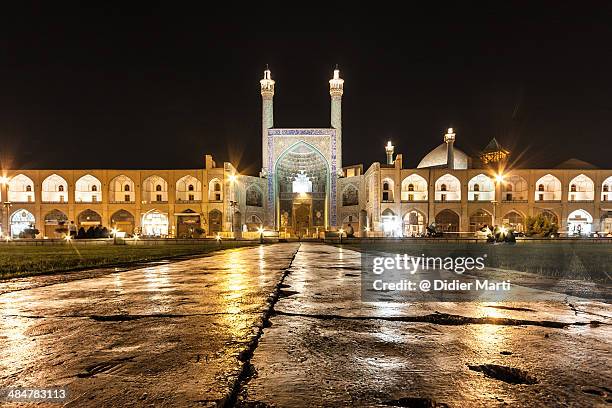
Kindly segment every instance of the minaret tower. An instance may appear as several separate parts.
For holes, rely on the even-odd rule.
[[[390,140],[385,147],[386,154],[387,158],[387,165],[393,165],[394,163],[393,157],[394,151],[394,147]]]
[[[454,163],[454,150],[455,132],[454,134],[453,128],[448,128],[447,132],[444,137],[444,140],[447,145],[447,165],[448,169],[452,169],[451,170],[455,168]]]
[[[271,77],[271,72],[266,64],[266,67],[263,79],[260,80],[262,101],[262,172],[266,174],[266,169],[268,153],[267,146],[267,130],[273,127],[273,101],[275,86],[275,82]]]
[[[335,71],[334,69],[333,77],[329,82],[330,87],[331,105],[331,127],[336,129],[336,145],[338,169],[341,173],[342,165],[342,117],[341,110],[343,90],[344,80],[340,78],[340,72],[337,65]]]

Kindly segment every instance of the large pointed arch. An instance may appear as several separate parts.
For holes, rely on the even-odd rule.
[[[42,202],[51,203],[59,203],[68,202],[68,184],[66,180],[62,177],[56,174],[52,174],[45,178],[42,183],[42,191],[41,189],[42,197]]]
[[[24,174],[18,174],[10,179],[8,183],[8,201],[15,203],[35,202],[35,192],[34,183],[31,178],[30,178]]]
[[[176,183],[176,197],[177,201],[188,201],[192,202],[197,201],[201,201],[202,197],[202,183],[195,177],[191,175],[186,175],[178,179]]]
[[[528,184],[526,179],[519,175],[515,174],[505,176],[501,182],[502,201],[515,202],[528,202],[529,189]]]
[[[592,179],[582,173],[572,179],[569,183],[568,194],[568,201],[593,201],[595,192],[595,185]]]
[[[435,183],[435,201],[461,201],[461,184],[458,178],[451,174],[447,173],[438,178]]]
[[[602,186],[601,201],[612,201],[612,176],[610,176],[603,181]]]
[[[327,198],[332,190],[332,182],[329,163],[324,156],[315,146],[303,141],[298,141],[284,151],[278,158],[274,166],[273,188],[276,199],[276,225],[297,235],[303,236],[311,233],[318,228],[324,228],[327,220],[333,220],[336,208],[331,201],[335,201],[336,197]],[[296,198],[307,196],[309,201],[301,200],[296,201]]]
[[[414,173],[402,179],[401,188],[401,201],[426,201],[428,198],[428,183],[426,179],[418,174]]]
[[[142,195],[144,200],[148,202],[168,202],[168,184],[166,180],[162,177],[157,175],[151,175],[144,180],[143,183]]]
[[[560,201],[562,196],[562,186],[560,180],[552,174],[546,174],[537,180],[535,187],[535,201]]]
[[[489,202],[495,200],[495,186],[493,182],[490,177],[485,175],[481,173],[471,178],[468,183],[468,201],[487,201]]]
[[[102,185],[99,179],[90,174],[86,174],[78,179],[75,184],[75,202],[86,202],[90,203],[95,202],[102,202]]]
[[[448,209],[444,209],[437,213],[435,217],[435,222],[438,229],[444,232],[459,232],[460,224],[460,216],[455,211]]]
[[[109,186],[110,201],[115,203],[126,202],[135,202],[135,184],[133,180],[129,177],[122,174],[115,177],[110,181]]]

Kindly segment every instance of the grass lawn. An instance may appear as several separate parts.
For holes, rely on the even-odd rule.
[[[342,246],[359,251],[367,251],[386,252],[394,254],[407,254],[411,256],[442,257],[459,257],[464,256],[480,257],[486,254],[486,267],[500,268],[524,272],[536,273],[544,276],[586,280],[609,284],[612,283],[612,243],[595,243],[574,241],[566,242],[562,241],[552,242],[520,242],[512,244],[461,243],[409,240],[411,241],[388,241],[356,243],[347,243]]]
[[[81,245],[64,244],[39,246],[33,245],[0,245],[0,278],[20,277],[45,273],[114,265],[140,261],[147,261],[179,256],[203,254],[217,250],[257,244],[249,241],[224,242],[220,245],[211,241],[177,245],[171,244],[147,245]]]

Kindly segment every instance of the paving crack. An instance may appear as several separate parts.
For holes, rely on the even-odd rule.
[[[267,307],[262,316],[261,322],[257,327],[257,332],[249,342],[246,348],[239,353],[238,358],[243,364],[240,372],[228,396],[217,404],[228,408],[240,405],[238,399],[246,384],[255,373],[255,368],[250,362],[261,338],[264,328],[270,327],[270,319],[275,313],[274,308],[280,297],[287,296],[286,289],[287,285],[283,283],[289,274],[294,260],[301,247],[300,243],[292,256],[287,267],[284,270],[278,282],[275,286],[266,303]]]
[[[48,316],[26,315],[13,314],[7,315],[3,315],[2,318],[16,318],[39,319],[52,319],[56,318],[60,319],[77,318],[88,318],[97,321],[107,322],[114,321],[130,321],[148,318],[178,318],[223,315],[232,315],[243,314],[246,312],[240,311],[238,312],[218,312],[204,313],[182,314],[166,314],[162,313],[156,314],[124,314],[102,315],[62,315]]]
[[[347,316],[331,314],[306,314],[281,311],[274,311],[275,315],[312,318],[322,320],[351,320],[356,321],[379,320],[398,322],[418,322],[452,326],[474,324],[488,324],[510,326],[520,326],[525,325],[538,326],[552,328],[566,328],[570,326],[581,326],[590,325],[594,327],[607,324],[598,321],[582,322],[563,322],[543,320],[533,320],[491,317],[470,317],[441,313],[413,316]]]

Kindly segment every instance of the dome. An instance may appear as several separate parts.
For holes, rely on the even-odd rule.
[[[447,164],[447,143],[442,143],[426,155],[420,162],[417,167],[419,168],[440,167],[445,167]],[[468,156],[462,151],[454,147],[454,169],[468,169]]]

